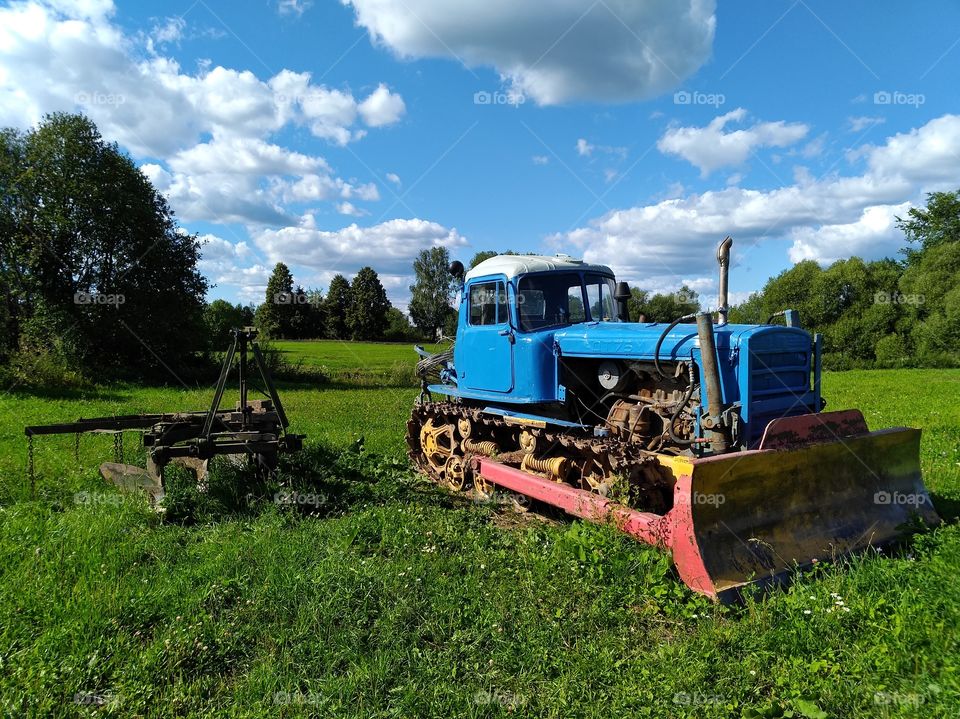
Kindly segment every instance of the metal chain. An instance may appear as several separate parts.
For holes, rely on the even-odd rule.
[[[122,432],[116,432],[114,435],[114,461],[119,464],[123,464],[124,458],[123,437]]]
[[[31,494],[33,499],[36,499],[35,478],[34,447],[33,442],[33,435],[28,435],[28,471],[31,487]]]
[[[80,437],[80,433],[78,431],[75,435],[74,451],[75,461],[79,462]]]

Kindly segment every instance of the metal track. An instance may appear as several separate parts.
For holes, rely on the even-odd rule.
[[[485,413],[479,408],[452,402],[433,402],[416,405],[407,424],[406,443],[410,460],[417,469],[439,483],[455,490],[487,492],[482,480],[475,486],[470,475],[470,458],[474,455],[494,456],[500,463],[520,468],[528,456],[525,471],[535,466],[547,466],[542,460],[563,457],[568,458],[566,478],[548,475],[556,481],[565,481],[574,486],[614,497],[634,508],[661,513],[667,511],[672,504],[673,477],[658,461],[655,454],[644,450],[641,445],[610,437],[596,437],[588,430],[556,430]],[[446,455],[435,454],[432,462],[421,445],[421,431],[430,422],[451,439],[449,456],[459,457],[460,461],[450,461],[451,477],[438,460]],[[463,421],[469,422],[469,437],[463,435]]]

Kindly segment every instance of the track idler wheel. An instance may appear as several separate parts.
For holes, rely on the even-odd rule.
[[[467,464],[462,456],[456,455],[451,455],[445,464],[443,472],[444,480],[444,484],[450,489],[454,491],[463,491],[467,485]]]
[[[420,441],[421,449],[428,463],[435,473],[440,474],[444,469],[447,462],[457,449],[457,443],[454,437],[454,425],[450,424],[435,425],[432,417],[422,427],[420,433]]]

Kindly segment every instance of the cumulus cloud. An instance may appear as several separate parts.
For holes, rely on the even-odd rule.
[[[382,84],[361,101],[348,91],[316,84],[309,73],[284,70],[265,80],[248,70],[206,66],[196,73],[185,73],[176,61],[159,53],[157,48],[183,38],[187,26],[183,17],[160,19],[149,33],[127,34],[113,21],[114,5],[107,1],[32,0],[0,8],[0,124],[27,128],[52,111],[83,111],[95,121],[103,134],[146,160],[142,170],[168,198],[181,219],[188,221],[237,222],[283,226],[297,221],[285,203],[352,201],[355,212],[363,212],[355,203],[380,199],[375,184],[358,184],[338,178],[323,158],[292,151],[268,141],[274,135],[290,125],[305,127],[314,136],[342,146],[367,132],[361,126],[380,127],[396,121],[404,113],[404,99]]]
[[[910,131],[891,136],[882,144],[868,146],[851,158],[864,164],[863,174],[813,179],[802,172],[795,184],[769,190],[734,187],[666,199],[653,204],[614,210],[579,228],[550,238],[553,244],[583,252],[587,260],[613,262],[620,278],[654,289],[676,287],[683,281],[695,287],[712,287],[714,268],[713,246],[728,233],[738,240],[734,257],[753,244],[771,240],[791,240],[789,255],[794,263],[808,258],[824,263],[857,254],[873,259],[894,254],[904,241],[893,220],[930,191],[956,188],[960,182],[960,115],[945,115]]]
[[[373,41],[406,58],[447,57],[474,66],[492,66],[511,84],[512,89],[545,105],[581,100],[621,102],[649,98],[673,88],[700,67],[710,55],[715,29],[715,0],[609,0],[599,3],[588,0],[544,0],[534,3],[497,0],[341,0],[354,9],[357,23],[367,29]]]
[[[362,136],[364,131],[354,127],[359,118],[371,126],[380,126],[399,119],[404,100],[382,86],[361,102],[349,92],[314,84],[310,74],[284,70],[264,81],[249,71],[214,66],[192,74],[183,71],[176,61],[156,53],[156,46],[177,41],[184,32],[184,20],[175,18],[155,27],[142,46],[137,37],[128,35],[112,21],[114,9],[112,2],[33,0],[0,8],[0,124],[21,127],[33,126],[46,112],[84,110],[105,134],[139,155],[158,159],[196,143],[209,134],[265,137],[291,123],[306,127],[316,136],[342,145]]]
[[[436,247],[454,248],[466,245],[466,241],[455,228],[449,229],[437,223],[416,218],[390,220],[373,226],[363,227],[353,224],[339,230],[321,230],[313,226],[312,218],[307,217],[297,226],[290,226],[277,230],[264,230],[254,236],[254,242],[271,263],[282,260],[319,271],[335,271],[353,270],[364,265],[371,265],[380,273],[391,275],[404,275],[409,272],[412,259],[422,249]]]
[[[231,289],[244,301],[262,301],[271,270],[261,263],[250,246],[242,241],[234,243],[210,233],[198,236],[201,243],[201,258],[198,264],[199,269],[220,289]]]
[[[396,122],[405,112],[405,104],[401,96],[390,91],[382,82],[358,107],[360,113],[365,123],[371,127],[379,127]]]
[[[785,147],[796,143],[807,135],[809,127],[803,123],[769,122],[759,122],[746,129],[725,131],[727,124],[743,122],[747,114],[745,109],[739,108],[714,119],[706,127],[671,127],[659,140],[657,145],[660,152],[680,156],[698,168],[704,177],[720,167],[741,165],[755,149],[765,147]]]

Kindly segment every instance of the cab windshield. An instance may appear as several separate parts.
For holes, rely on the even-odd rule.
[[[518,285],[517,304],[520,330],[531,331],[580,323],[591,319],[597,321],[608,321],[616,318],[613,299],[614,280],[600,275],[586,275],[586,284],[579,273],[549,273],[540,275],[529,275],[521,278]]]

